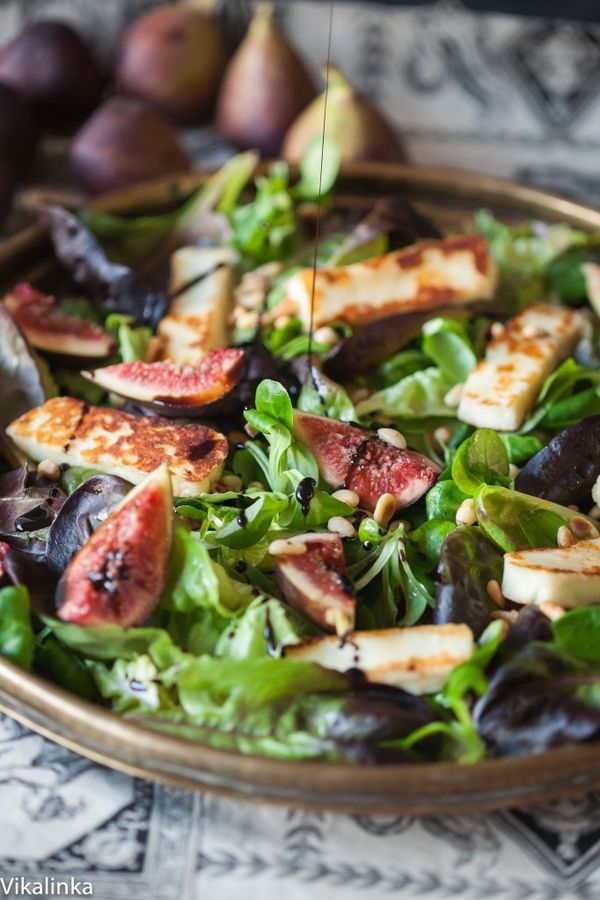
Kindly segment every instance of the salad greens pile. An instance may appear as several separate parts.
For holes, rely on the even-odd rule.
[[[252,180],[258,159],[251,152],[237,156],[173,211],[132,218],[86,210],[77,218],[55,207],[45,211],[58,256],[78,288],[56,298],[60,311],[100,325],[115,339],[111,363],[134,363],[151,358],[157,327],[171,303],[165,276],[171,254],[181,246],[229,247],[237,253],[240,279],[266,271],[262,302],[244,345],[249,365],[235,411],[214,411],[206,420],[231,438],[224,470],[210,492],[175,498],[173,534],[164,586],[149,618],[129,628],[114,623],[86,625],[63,621],[54,603],[70,561],[127,497],[131,485],[116,475],[77,465],[63,467],[54,480],[26,468],[9,442],[0,443],[0,655],[25,669],[42,673],[56,684],[152,728],[225,749],[283,758],[367,762],[476,761],[487,756],[538,752],[571,741],[589,740],[600,734],[600,601],[549,617],[543,610],[498,599],[505,553],[555,547],[585,519],[594,538],[591,490],[600,472],[597,417],[600,413],[600,328],[588,309],[586,329],[574,352],[547,376],[520,428],[510,433],[463,423],[453,397],[486,354],[491,326],[540,300],[580,309],[589,299],[584,264],[595,264],[600,237],[562,225],[504,224],[487,211],[476,213],[475,228],[486,237],[500,273],[493,317],[482,307],[470,314],[433,311],[390,353],[341,377],[332,377],[333,346],[355,340],[357,329],[342,319],[310,336],[295,313],[276,315],[290,277],[316,260],[319,267],[353,264],[436,234],[436,228],[396,199],[359,222],[340,215],[330,200],[339,168],[338,148],[326,142],[322,168],[320,141],[309,148],[295,184],[285,163],[275,163]],[[442,687],[420,696],[372,677],[358,666],[339,671],[290,651],[324,640],[324,624],[297,601],[281,573],[273,543],[293,540],[309,532],[343,536],[343,588],[356,600],[356,632],[367,636],[389,629],[466,624],[475,641],[473,654],[450,672]],[[386,518],[351,490],[324,477],[322,458],[297,427],[298,413],[359,427],[367,435],[392,428],[439,473],[417,498]],[[123,401],[81,375],[68,359],[61,363],[31,348],[1,304],[0,374],[6,386],[2,427],[56,394],[118,409]],[[322,236],[315,249],[315,215],[321,217]],[[535,474],[544,491],[527,490]],[[338,635],[342,648],[352,635]]]

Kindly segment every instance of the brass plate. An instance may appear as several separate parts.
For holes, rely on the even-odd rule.
[[[0,710],[53,741],[112,768],[184,788],[205,790],[242,798],[353,813],[453,814],[520,806],[600,789],[600,752],[597,744],[579,745],[532,756],[484,761],[468,767],[448,763],[405,766],[367,766],[313,762],[289,762],[219,750],[153,732],[70,694],[0,658]],[[391,192],[403,193],[450,225],[464,219],[468,211],[484,206],[503,216],[534,217],[549,221],[562,221],[584,229],[600,229],[600,211],[528,187],[515,185],[494,178],[457,171],[396,165],[365,164],[344,169],[335,199],[339,205],[366,209],[375,197]],[[145,184],[99,198],[92,205],[98,209],[123,212],[140,212],[158,209],[181,199],[202,183],[206,174],[194,174]],[[0,246],[0,281],[33,276],[40,281],[54,266],[44,230],[34,225]]]

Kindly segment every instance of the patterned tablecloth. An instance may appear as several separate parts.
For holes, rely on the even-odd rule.
[[[600,897],[600,794],[539,806],[533,809],[472,816],[421,818],[387,815],[344,816],[240,802],[159,786],[99,767],[33,734],[7,718],[0,718],[0,896],[21,896],[25,887],[40,883],[50,897],[59,882],[73,879],[81,892],[88,883],[96,900],[209,900],[272,900],[281,896],[288,900],[372,900],[383,897],[477,900],[545,900]]]

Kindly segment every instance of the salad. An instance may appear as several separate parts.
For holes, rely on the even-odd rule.
[[[600,237],[564,225],[504,224],[482,209],[455,235],[446,235],[399,196],[381,198],[364,217],[331,202],[339,165],[335,146],[310,146],[295,183],[282,162],[256,175],[256,154],[238,155],[170,211],[126,218],[87,209],[78,216],[52,205],[41,210],[62,272],[51,293],[27,282],[11,286],[0,305],[0,369],[3,389],[0,488],[0,656],[150,728],[228,750],[281,758],[365,763],[459,761],[534,753],[600,735]]]

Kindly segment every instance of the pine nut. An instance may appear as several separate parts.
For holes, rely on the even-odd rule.
[[[234,430],[229,433],[228,438],[228,442],[234,446],[241,443],[245,443],[248,439],[248,434],[242,431]]]
[[[554,601],[544,601],[539,606],[540,611],[551,621],[555,621],[565,614],[565,609],[561,605]]]
[[[494,579],[487,582],[486,589],[489,597],[498,607],[503,608],[505,607],[505,599],[502,593],[501,587],[498,581]]]
[[[332,497],[352,507],[357,507],[360,501],[359,495],[355,491],[347,489],[340,489],[332,493]]]
[[[597,528],[588,520],[582,516],[575,516],[571,522],[571,529],[576,538],[592,539],[600,536]]]
[[[397,504],[396,499],[392,493],[384,493],[379,498],[375,507],[373,518],[378,525],[382,526],[387,524],[396,512]]]
[[[588,516],[591,518],[596,519],[600,519],[600,506],[594,504],[590,510],[589,509]]]
[[[238,476],[233,474],[231,475],[225,475],[221,477],[221,483],[225,485],[229,490],[237,492],[241,491],[242,483],[242,479]]]
[[[504,636],[508,630],[509,626],[515,622],[518,616],[518,612],[515,610],[495,610],[490,613],[490,618],[493,620],[500,620],[505,623]]]
[[[557,534],[557,544],[559,548],[567,548],[571,546],[575,543],[575,539],[573,534],[567,526],[563,525],[558,529]]]
[[[286,327],[290,323],[291,319],[290,315],[280,315],[275,318],[273,324],[276,329],[282,329]]]
[[[251,423],[246,423],[245,427],[244,425],[244,430],[249,437],[252,438],[256,438],[259,433],[254,427],[249,424]]]
[[[40,477],[50,481],[59,481],[61,473],[59,466],[53,461],[49,459],[44,459],[37,465],[37,473]]]
[[[334,345],[339,341],[339,337],[336,331],[329,326],[324,326],[319,328],[314,332],[313,336],[316,343],[324,345]]]
[[[248,489],[252,489],[262,491],[265,489],[263,483],[259,481],[252,481],[247,485]]]
[[[406,449],[407,443],[405,436],[398,430],[391,428],[384,427],[377,430],[377,436],[384,442],[398,449]]]
[[[521,471],[519,467],[511,463],[509,466],[509,474],[511,478],[515,479]]]
[[[490,330],[491,336],[495,338],[499,337],[503,335],[505,331],[505,327],[503,323],[499,322],[494,322],[491,326]]]
[[[442,426],[434,430],[432,436],[433,440],[436,445],[440,448],[444,445],[448,443],[452,437],[452,432],[450,428],[446,426]]]
[[[455,519],[457,525],[473,525],[477,520],[474,508],[473,500],[471,498],[467,498],[461,503],[457,509]]]
[[[325,622],[335,630],[336,634],[340,635],[344,635],[351,631],[353,626],[353,621],[348,612],[338,607],[332,607],[325,611]]]
[[[302,543],[302,542],[283,539],[278,539],[271,542],[269,546],[269,553],[273,556],[285,555],[294,556],[304,555],[307,550],[306,544]]]
[[[580,508],[578,505],[574,504],[569,504],[567,508],[575,512],[580,512]]]
[[[254,312],[244,311],[236,317],[236,326],[243,329],[246,328],[254,328],[258,325],[259,319],[258,315]]]
[[[348,520],[341,516],[334,516],[329,519],[327,526],[329,531],[338,534],[343,538],[352,539],[356,537],[357,533],[355,527]]]
[[[449,390],[444,397],[444,402],[447,407],[455,408],[459,406],[464,390],[464,384],[458,383]]]

